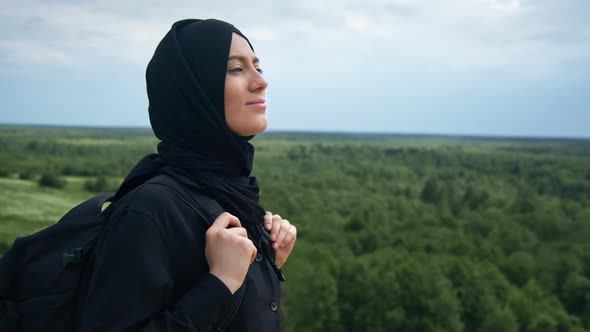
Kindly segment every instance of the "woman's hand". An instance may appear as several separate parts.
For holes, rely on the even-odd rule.
[[[297,238],[297,228],[287,220],[282,218],[277,214],[273,215],[271,212],[267,211],[264,220],[264,226],[267,231],[269,231],[273,249],[276,251],[276,257],[275,262],[278,268],[281,268],[286,261],[293,249]]]
[[[224,212],[218,217],[206,232],[205,254],[209,267],[209,271],[223,282],[233,294],[240,288],[244,280],[250,265],[256,256],[257,249],[247,235],[246,229],[242,227],[238,218],[226,212]]]

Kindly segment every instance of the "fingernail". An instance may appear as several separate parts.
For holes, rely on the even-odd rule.
[[[273,233],[271,235],[271,240],[274,241],[276,237],[276,235],[277,234]]]
[[[274,243],[273,246],[274,249],[277,249],[278,247],[278,243]]]

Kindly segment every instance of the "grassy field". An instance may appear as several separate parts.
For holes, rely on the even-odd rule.
[[[0,246],[5,248],[18,236],[27,235],[46,227],[56,222],[71,208],[94,194],[83,190],[83,182],[87,179],[79,177],[67,177],[68,184],[66,189],[58,189],[39,186],[35,180],[23,180],[16,178],[0,178]]]

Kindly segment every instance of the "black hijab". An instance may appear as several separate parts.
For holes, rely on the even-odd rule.
[[[248,141],[253,137],[242,137],[232,132],[226,124],[224,102],[225,79],[232,37],[234,32],[247,39],[239,30],[229,23],[212,19],[204,20],[188,19],[174,23],[170,30],[159,44],[147,68],[146,75],[150,122],[154,133],[161,141],[158,145],[158,154],[152,154],[143,158],[130,173],[117,193],[118,198],[153,176],[164,173],[172,176],[186,185],[203,190],[213,198],[228,212],[238,217],[243,225],[258,236],[265,212],[259,205],[259,189],[255,178],[249,176],[252,169],[254,148]]]

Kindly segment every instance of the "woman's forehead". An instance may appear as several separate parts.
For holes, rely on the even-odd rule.
[[[230,59],[232,55],[240,55],[245,56],[247,55],[253,58],[257,57],[256,56],[249,43],[245,38],[234,32],[232,35],[230,50]]]

